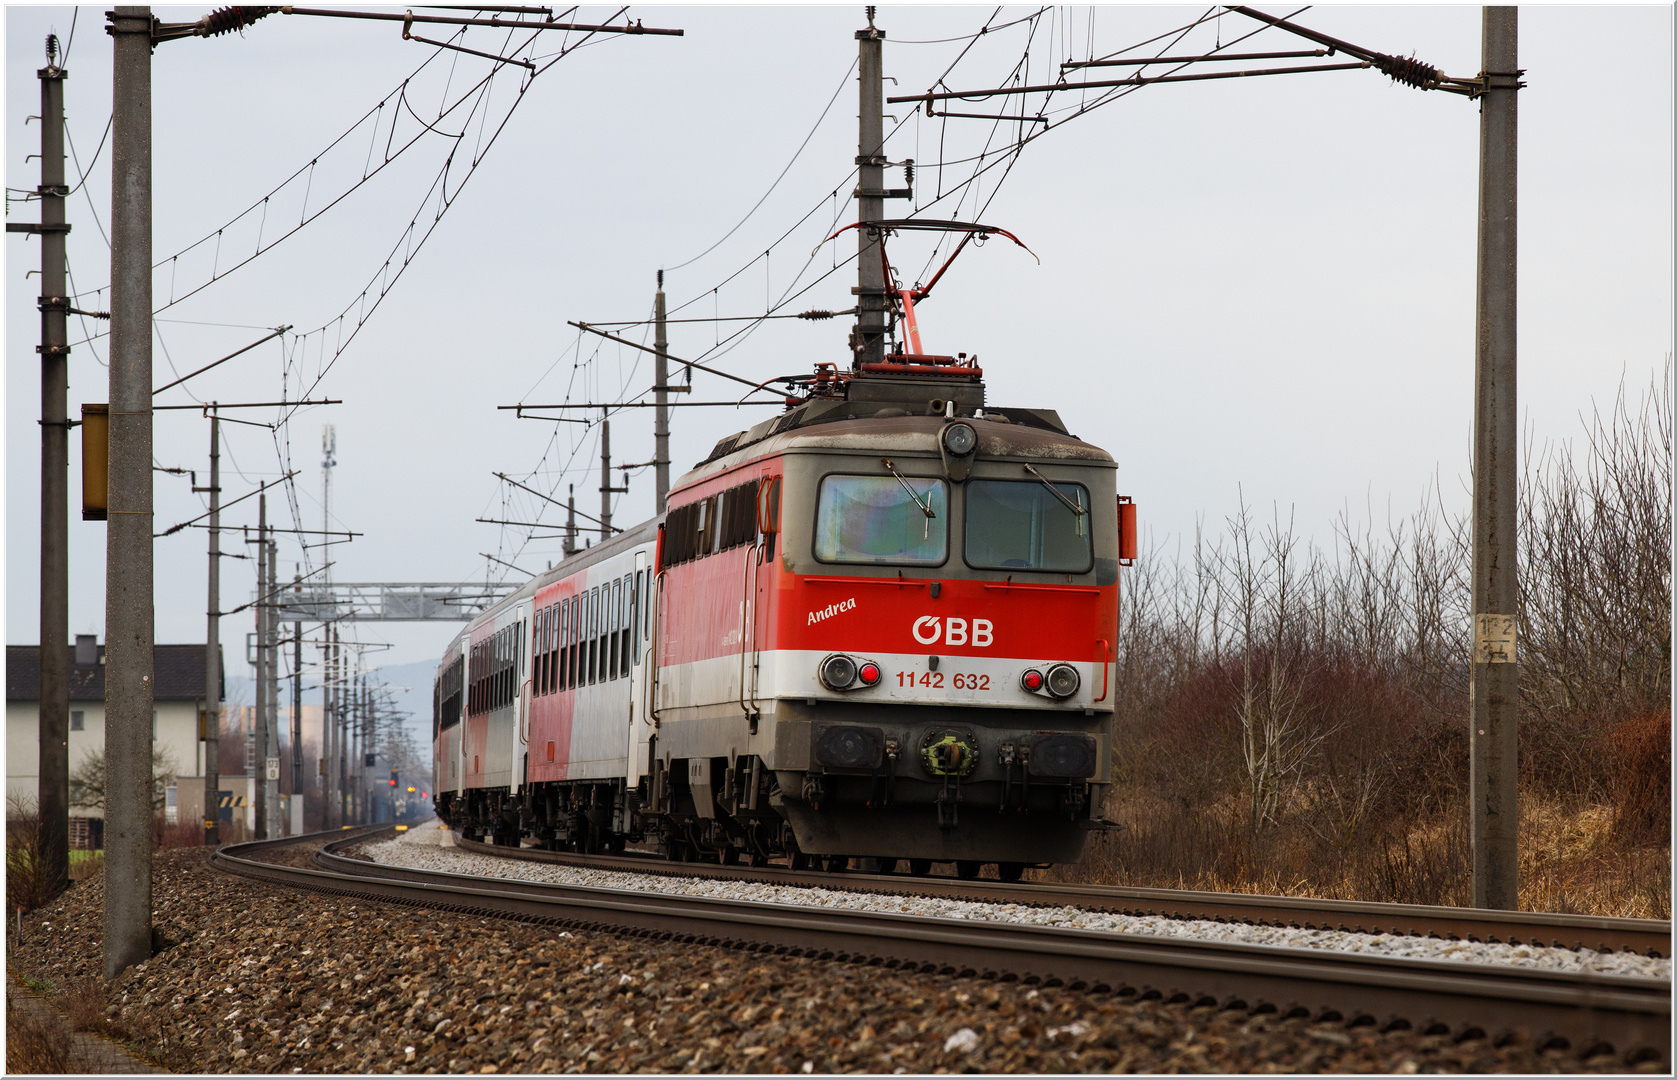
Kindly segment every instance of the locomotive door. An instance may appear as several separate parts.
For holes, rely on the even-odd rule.
[[[652,730],[649,699],[652,683],[650,676],[653,659],[650,652],[651,604],[654,585],[647,551],[641,550],[634,554],[633,602],[630,606],[629,649],[630,667],[626,757],[626,780],[632,788],[649,769],[648,748]]]
[[[779,514],[780,478],[765,470],[759,478],[756,494],[757,537],[748,554],[747,586],[744,598],[747,610],[743,614],[748,641],[742,641],[742,662],[741,695],[752,734],[757,734],[761,709],[759,698],[762,640],[767,624],[765,609],[769,596],[763,577],[766,571],[771,585],[774,579]]]

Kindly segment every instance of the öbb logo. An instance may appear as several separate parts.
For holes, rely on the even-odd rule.
[[[966,619],[952,617],[945,619],[933,616],[922,616],[913,623],[911,631],[916,641],[924,645],[936,644],[940,639],[948,646],[970,645],[980,648],[990,647],[993,642],[993,625],[989,620],[975,619],[971,621],[969,643],[969,625]]]

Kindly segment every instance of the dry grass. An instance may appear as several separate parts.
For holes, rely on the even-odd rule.
[[[1295,824],[1253,831],[1227,806],[1191,810],[1151,792],[1135,792],[1108,806],[1107,817],[1126,826],[1123,831],[1092,836],[1082,864],[1046,872],[1054,880],[1149,887],[1455,906],[1471,903],[1471,849],[1463,814],[1438,814],[1418,821],[1398,820],[1349,851],[1335,852],[1308,828]],[[1569,805],[1559,800],[1527,796],[1521,806],[1520,868],[1522,910],[1663,919],[1671,918],[1671,863],[1669,847],[1654,843],[1628,847],[1614,833],[1615,809],[1599,805]]]
[[[72,1031],[109,1031],[109,1026],[106,1020],[107,994],[99,980],[90,977],[81,979],[70,986],[63,997],[62,1004],[66,1019]]]
[[[71,1071],[70,1033],[52,1017],[37,1015],[34,1010],[26,1011],[18,1008],[8,999],[6,1014],[6,1070],[8,1074],[61,1074]]]

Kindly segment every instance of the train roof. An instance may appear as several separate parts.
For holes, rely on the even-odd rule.
[[[660,514],[627,529],[609,540],[577,551],[549,569],[534,575],[514,592],[503,598],[474,618],[453,637],[442,655],[445,663],[469,634],[473,626],[486,619],[492,619],[511,606],[534,594],[551,583],[573,575],[595,564],[654,540],[657,529],[664,516]]]
[[[1111,454],[1068,433],[1055,410],[1012,407],[984,408],[982,384],[977,384],[977,393],[956,394],[973,384],[949,386],[954,380],[927,380],[920,384],[896,385],[894,393],[880,394],[876,384],[865,387],[877,397],[808,400],[782,414],[719,441],[711,454],[672,485],[674,491],[761,457],[781,453],[855,450],[938,454],[938,438],[947,421],[939,406],[946,400],[956,400],[960,419],[972,425],[979,437],[979,456],[994,459],[1050,459],[1116,468]]]

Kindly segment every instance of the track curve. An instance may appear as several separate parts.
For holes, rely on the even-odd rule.
[[[790,906],[473,877],[361,861],[336,852],[382,830],[375,828],[332,836],[308,868],[264,862],[250,857],[282,844],[328,839],[326,835],[225,846],[214,855],[214,865],[230,873],[295,888],[544,923],[889,967],[1058,985],[1127,997],[1160,998],[1229,1008],[1453,1034],[1526,1032],[1539,1045],[1567,1045],[1587,1054],[1608,1047],[1628,1062],[1670,1059],[1671,982],[1666,981],[1428,961],[1034,926]]]
[[[1655,920],[1163,889],[1036,882],[1011,883],[848,871],[834,873],[794,871],[778,866],[756,867],[671,862],[652,855],[588,855],[492,845],[457,839],[454,846],[471,853],[594,869],[673,876],[733,879],[792,886],[1035,906],[1072,906],[1091,911],[1368,933],[1385,933],[1610,952],[1627,951],[1656,958],[1672,956],[1671,920]]]

